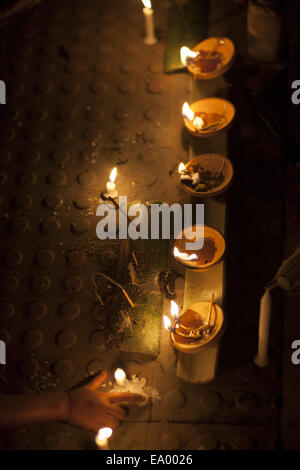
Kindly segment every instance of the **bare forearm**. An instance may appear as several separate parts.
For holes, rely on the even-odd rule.
[[[4,429],[29,425],[46,421],[57,420],[65,420],[68,413],[69,405],[69,400],[67,394],[64,392],[48,392],[50,393],[45,393],[29,395],[0,395],[0,429]]]

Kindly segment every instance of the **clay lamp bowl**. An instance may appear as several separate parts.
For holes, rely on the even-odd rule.
[[[212,79],[220,76],[227,72],[233,65],[235,54],[235,47],[233,42],[229,38],[223,37],[213,37],[203,40],[195,46],[193,48],[190,52],[190,57],[188,48],[185,48],[185,55],[181,55],[183,64],[186,65],[187,69],[194,79],[201,79],[203,80]],[[192,57],[196,51],[201,53],[195,57]]]
[[[180,164],[179,171],[181,183],[185,192],[194,197],[203,198],[216,196],[225,192],[229,187],[231,183],[233,175],[233,167],[231,161],[227,158],[219,154],[203,154],[195,157],[186,164]],[[195,178],[193,184],[192,176],[193,174]]]
[[[177,333],[186,333],[187,331],[196,329],[207,324],[211,305],[211,301],[201,301],[190,306],[180,314],[178,327],[171,330],[171,340],[174,347],[178,350],[185,353],[196,353],[205,347],[209,347],[214,342],[216,342],[221,335],[223,330],[224,318],[223,310],[218,304],[214,303],[212,307],[212,311],[210,321],[211,330],[209,334],[201,336],[198,338],[187,338]]]
[[[209,269],[222,260],[225,250],[225,240],[221,233],[212,227],[204,226],[204,242],[203,247],[199,250],[186,250],[185,246],[187,242],[192,243],[196,241],[196,234],[194,239],[186,239],[183,230],[181,234],[181,239],[179,238],[174,241],[173,256],[178,263],[185,268],[196,271],[204,271]],[[195,226],[185,229],[189,233],[195,233],[196,229]]]
[[[192,103],[189,107],[188,103],[184,103],[182,110],[184,124],[188,131],[196,137],[205,138],[213,137],[227,130],[232,123],[235,116],[235,107],[230,101],[220,98],[212,97],[210,98],[205,98]]]

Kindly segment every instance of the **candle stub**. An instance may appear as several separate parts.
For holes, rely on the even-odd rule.
[[[123,369],[117,368],[114,374],[116,382],[119,386],[125,386],[126,384],[126,375]]]
[[[106,198],[110,197],[114,199],[118,196],[118,192],[116,188],[116,184],[115,182],[117,174],[117,169],[118,168],[114,167],[110,174],[108,182],[106,184],[106,190],[104,194],[103,194]]]
[[[113,432],[113,430],[112,429],[108,427],[100,428],[95,438],[95,442],[99,450],[109,450],[108,441],[108,440],[111,436]]]

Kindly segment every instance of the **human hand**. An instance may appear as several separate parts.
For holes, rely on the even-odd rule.
[[[115,393],[103,392],[98,390],[99,386],[107,379],[107,372],[103,371],[91,380],[89,384],[66,393],[68,393],[70,403],[69,407],[66,411],[65,421],[71,424],[90,430],[97,431],[102,427],[110,427],[114,429],[118,427],[120,423],[125,417],[125,411],[118,405],[125,402],[135,403],[145,401],[145,396],[129,392]]]

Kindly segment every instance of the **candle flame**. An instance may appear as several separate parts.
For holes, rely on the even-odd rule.
[[[178,167],[178,171],[180,175],[181,174],[184,173],[186,169],[185,164],[181,162]]]
[[[122,368],[117,368],[114,374],[114,376],[117,381],[121,381],[125,379],[126,379],[126,375],[124,371],[124,370],[120,369]]]
[[[172,324],[170,319],[165,315],[164,314],[163,319],[165,329],[170,331],[171,330],[171,326]]]
[[[183,105],[182,110],[182,115],[188,119],[188,120],[193,121],[194,117],[194,113],[189,106],[189,105],[186,101]]]
[[[185,46],[183,46],[180,51],[181,61],[184,66],[188,65],[187,64],[187,59],[192,59],[198,56],[200,52],[196,52],[192,50]]]
[[[195,254],[188,255],[187,253],[183,253],[179,251],[177,247],[174,247],[173,253],[175,257],[186,261],[197,261],[198,259],[197,255]]]
[[[117,169],[118,168],[114,167],[110,174],[109,179],[110,182],[113,183],[115,182],[117,174]]]
[[[179,308],[177,304],[177,303],[172,300],[171,301],[171,305],[170,312],[172,316],[174,319],[178,319],[179,317]]]
[[[108,427],[100,428],[96,436],[96,440],[95,438],[97,444],[101,444],[103,440],[110,438],[112,435],[113,431],[112,429]]]
[[[145,8],[151,9],[152,7],[151,0],[142,0],[142,2]]]

